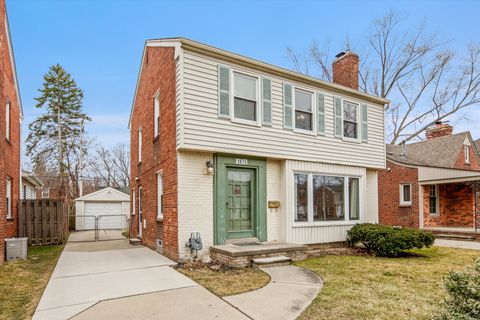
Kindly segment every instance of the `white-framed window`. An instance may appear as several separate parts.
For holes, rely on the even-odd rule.
[[[7,177],[6,182],[6,215],[7,219],[11,219],[12,217],[12,179],[9,177]]]
[[[464,145],[464,154],[465,164],[470,164],[470,146],[466,145]]]
[[[45,187],[44,189],[43,187],[42,194],[42,198],[45,199],[49,198],[49,190],[50,192],[49,188]]]
[[[314,93],[310,92],[294,87],[294,128],[298,130],[312,132],[314,131],[314,116],[313,99]]]
[[[134,189],[132,191],[132,215],[135,215],[136,211],[136,193]]]
[[[358,122],[359,106],[358,104],[346,101],[343,101],[343,137],[353,139],[358,139]]]
[[[164,214],[163,205],[163,200],[164,196],[163,187],[163,173],[157,173],[157,219],[163,219],[163,212]]]
[[[138,131],[138,163],[141,163],[142,161],[142,128],[139,128]]]
[[[159,136],[160,128],[160,93],[158,90],[154,97],[154,104],[153,102],[154,108],[154,138],[158,137]]]
[[[360,194],[360,177],[340,176],[300,172],[294,173],[294,223],[321,223],[342,222],[357,221],[361,219]]]
[[[5,127],[5,133],[6,135],[5,137],[9,142],[11,138],[11,123],[10,125],[11,106],[10,102],[7,102],[5,110],[5,122],[6,120]]]
[[[439,201],[438,197],[439,193],[439,189],[438,185],[429,185],[429,213],[432,215],[438,215],[439,213]]]
[[[400,205],[403,206],[408,206],[412,205],[412,185],[408,183],[404,184],[400,184]]]
[[[235,71],[233,71],[233,119],[243,121],[254,123],[258,123],[259,117],[258,89],[259,81],[258,77],[256,77]]]

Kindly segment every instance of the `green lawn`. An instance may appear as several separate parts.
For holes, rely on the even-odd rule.
[[[40,247],[30,247],[28,253],[28,260],[12,262],[7,262],[0,267],[0,319],[13,319],[18,320],[31,318],[51,274],[62,251],[63,246],[44,246]]]
[[[445,295],[443,284],[443,278],[451,270],[462,270],[466,266],[472,265],[476,257],[480,256],[479,251],[433,247],[428,249],[412,251],[422,256],[417,256],[402,258],[380,258],[364,256],[328,256],[309,259],[295,264],[315,272],[324,279],[324,287],[320,293],[299,319],[305,320],[322,319],[380,319],[390,320],[413,319],[429,319],[440,307]]]

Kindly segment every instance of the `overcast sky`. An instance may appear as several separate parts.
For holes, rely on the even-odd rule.
[[[8,11],[25,118],[22,136],[26,137],[26,127],[39,113],[33,100],[42,84],[42,76],[52,64],[59,63],[72,74],[85,93],[85,111],[94,119],[88,128],[89,134],[97,137],[98,142],[108,145],[128,143],[129,135],[127,126],[144,40],[154,38],[183,36],[267,62],[288,68],[292,66],[286,54],[285,47],[290,46],[298,50],[305,48],[314,40],[331,39],[332,55],[344,49],[346,36],[354,43],[366,35],[371,21],[391,9],[395,10],[414,26],[426,18],[428,29],[437,32],[457,50],[462,50],[469,41],[480,41],[478,26],[479,1],[366,1],[350,1],[135,1],[69,0],[59,1],[25,0],[7,0]],[[458,125],[457,130],[471,129],[476,139],[480,134],[480,112],[472,109],[467,115],[470,120]]]

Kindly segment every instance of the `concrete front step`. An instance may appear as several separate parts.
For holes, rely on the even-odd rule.
[[[444,234],[440,233],[438,234],[434,234],[435,238],[443,239],[460,240],[469,241],[473,241],[475,240],[475,236],[471,235],[450,234]]]
[[[131,245],[141,245],[141,240],[137,238],[130,238],[129,241]]]
[[[285,256],[281,255],[283,256],[274,256],[262,258],[256,258],[252,259],[252,267],[262,268],[269,267],[276,267],[280,266],[291,265],[290,264],[292,260],[290,257]]]

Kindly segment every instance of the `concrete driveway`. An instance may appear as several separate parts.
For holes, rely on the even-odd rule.
[[[131,246],[126,239],[95,242],[68,242],[37,307],[33,320],[40,320],[91,319],[236,319],[249,319],[245,315],[191,280],[173,269],[174,262],[151,250],[140,246]]]

